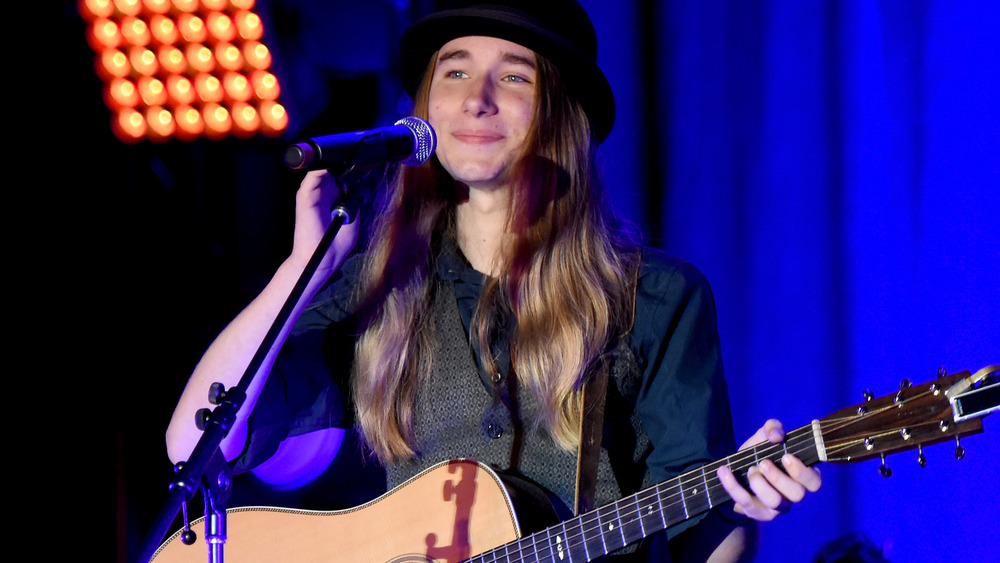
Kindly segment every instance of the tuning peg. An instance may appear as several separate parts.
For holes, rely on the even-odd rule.
[[[863,396],[865,400],[865,401],[869,401],[873,400],[874,396],[874,394],[870,389],[867,389],[863,390]]]
[[[917,460],[920,467],[926,467],[926,458],[922,451],[922,445],[921,445],[919,446],[918,447],[918,455]]]
[[[884,478],[888,478],[892,476],[892,471],[890,467],[886,463],[885,453],[884,452],[881,456],[882,463],[879,467],[879,471]]]
[[[900,390],[903,390],[911,387],[912,386],[912,382],[909,378],[905,378],[900,381]]]
[[[939,366],[937,369],[937,375],[939,378],[943,378],[947,376],[948,372],[945,366]]]
[[[961,446],[959,437],[956,435],[956,446],[954,454],[956,459],[959,460],[963,459],[965,455],[965,449]]]

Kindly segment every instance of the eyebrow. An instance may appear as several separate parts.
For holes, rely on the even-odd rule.
[[[532,69],[536,69],[536,64],[533,56],[531,58],[508,52],[503,54],[502,58],[503,62],[527,66]],[[469,52],[464,49],[457,49],[457,50],[445,52],[439,55],[437,63],[440,63],[451,60],[459,60],[471,58]]]

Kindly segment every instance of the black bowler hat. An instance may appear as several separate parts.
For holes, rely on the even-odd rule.
[[[581,104],[588,117],[594,135],[599,143],[609,135],[615,119],[615,103],[610,85],[597,63],[597,38],[592,22],[583,8],[574,0],[458,0],[445,3],[443,8],[417,21],[402,34],[399,47],[399,63],[405,89],[413,98],[432,54],[449,41],[459,37],[480,35],[508,40],[533,50],[555,64],[567,89]]]

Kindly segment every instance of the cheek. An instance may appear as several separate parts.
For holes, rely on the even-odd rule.
[[[433,128],[437,129],[442,123],[445,117],[446,113],[444,110],[444,106],[441,102],[435,103],[428,103],[428,121]]]
[[[534,101],[532,97],[528,97],[519,101],[519,104],[517,104],[516,119],[522,130],[527,131],[532,125],[534,118]]]

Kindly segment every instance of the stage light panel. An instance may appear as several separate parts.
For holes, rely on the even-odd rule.
[[[87,23],[87,40],[95,54],[95,70],[104,83],[103,97],[112,114],[112,131],[123,142],[133,143],[146,139],[161,141],[172,139],[192,140],[202,137],[221,139],[231,135],[243,138],[259,134],[278,136],[288,128],[288,117],[278,100],[280,92],[279,80],[269,71],[273,57],[264,42],[264,24],[256,12],[254,0],[77,0],[79,13]]]

